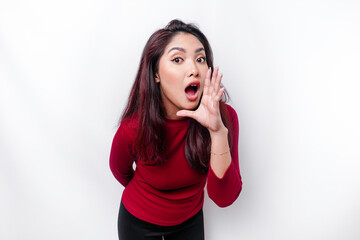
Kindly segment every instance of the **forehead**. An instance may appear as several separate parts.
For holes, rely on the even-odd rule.
[[[203,47],[202,43],[193,35],[192,34],[180,32],[173,37],[168,44],[165,49],[165,51],[173,47],[180,47],[191,50],[192,49],[197,49]]]

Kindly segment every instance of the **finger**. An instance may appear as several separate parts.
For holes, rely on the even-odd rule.
[[[215,97],[215,101],[218,102],[220,101],[225,90],[223,87],[221,88],[220,89],[216,95]]]
[[[218,73],[219,67],[217,67],[219,66],[215,67],[213,72],[211,82],[213,83],[216,78]]]
[[[194,118],[196,121],[195,117],[196,119],[196,115],[195,111],[185,110],[181,110],[177,112],[176,115],[180,117],[187,117]]]
[[[214,97],[217,95],[220,88],[221,78],[222,80],[223,74],[222,73],[218,74],[218,75],[215,81],[213,96]]]
[[[214,90],[214,85],[216,81],[216,78],[218,74],[218,69],[220,68],[216,67],[215,68],[213,72],[211,81],[209,91],[209,95],[213,96],[212,95]]]
[[[203,95],[207,95],[209,92],[210,80],[211,72],[211,68],[209,68],[206,74],[204,88]]]

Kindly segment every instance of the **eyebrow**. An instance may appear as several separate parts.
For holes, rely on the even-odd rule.
[[[186,53],[186,50],[184,48],[178,47],[175,47],[171,48],[168,52],[168,53],[174,50],[176,50]],[[202,52],[200,51],[205,51],[204,48],[199,48],[195,50],[195,53]]]

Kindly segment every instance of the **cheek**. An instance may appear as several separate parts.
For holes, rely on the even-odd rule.
[[[161,81],[160,79],[162,85],[168,87],[178,88],[178,86],[183,84],[183,76],[179,70],[180,69],[175,69],[170,66],[169,67],[165,66],[164,67],[160,72],[159,71]]]
[[[206,74],[209,68],[208,68],[207,64],[203,64],[199,67],[200,75],[203,76],[201,77],[205,79]]]
[[[179,78],[179,74],[178,72],[174,70],[169,68],[170,69],[168,69],[164,71],[162,76],[162,80],[169,83],[174,83],[174,84],[176,83],[178,78]]]
[[[170,64],[166,61],[162,59],[160,59],[159,66],[159,74],[161,79],[167,79],[169,75],[173,74],[172,73],[172,69]]]
[[[208,70],[207,66],[206,66],[202,68],[201,73],[201,78],[199,79],[201,83],[201,89],[199,90],[203,90],[203,89],[205,82],[206,75]]]

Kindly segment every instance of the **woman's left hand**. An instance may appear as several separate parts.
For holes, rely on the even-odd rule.
[[[220,112],[219,107],[219,101],[221,100],[223,92],[224,92],[224,88],[220,88],[221,78],[222,80],[222,73],[219,74],[219,69],[220,68],[216,67],[213,73],[212,79],[210,83],[211,69],[209,69],[206,75],[204,88],[202,97],[201,102],[199,106],[196,111],[185,110],[181,110],[177,112],[177,116],[185,117],[189,117],[194,119],[209,130],[211,134],[212,133],[217,132],[221,130],[225,127],[222,121]]]

